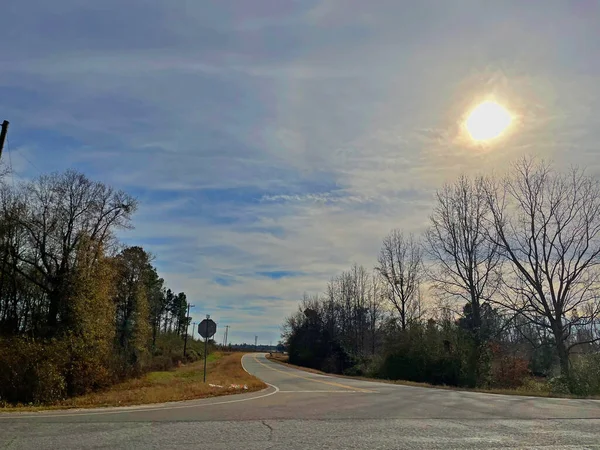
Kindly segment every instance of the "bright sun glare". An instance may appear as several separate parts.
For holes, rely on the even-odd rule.
[[[512,118],[510,114],[507,110],[497,103],[492,101],[486,101],[477,106],[469,115],[465,123],[466,128],[472,139],[476,141],[485,141],[493,139],[499,136],[512,123]]]

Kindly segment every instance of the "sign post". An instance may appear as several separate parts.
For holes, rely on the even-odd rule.
[[[204,354],[204,382],[206,382],[207,360],[207,342],[209,338],[213,337],[216,333],[217,329],[217,325],[214,321],[210,319],[210,315],[207,315],[205,319],[199,324],[198,329],[200,335],[205,339]]]

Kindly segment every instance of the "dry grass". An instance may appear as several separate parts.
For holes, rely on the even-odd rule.
[[[357,376],[352,376],[335,374],[336,377],[365,381],[427,388],[458,391],[474,392],[503,395],[510,395],[527,396],[548,398],[595,399],[600,399],[599,396],[586,397],[564,394],[557,394],[546,390],[546,386],[536,386],[532,389],[532,384],[539,384],[532,380],[523,387],[515,389],[494,389],[472,388],[466,388],[442,385],[434,385],[426,383],[401,380],[394,380],[373,378]],[[333,375],[333,374],[310,368],[295,365],[288,363],[289,356],[277,353],[270,355],[266,355],[268,359],[283,365],[311,373],[327,375]]]
[[[42,406],[24,406],[0,408],[0,412],[7,411],[37,411],[47,409],[62,409],[137,405],[178,401],[257,391],[267,387],[263,382],[246,372],[241,365],[241,358],[245,353],[216,353],[209,355],[207,363],[207,382],[203,383],[203,360],[169,371],[151,372],[140,378],[128,380],[113,386],[107,390],[69,399],[54,405]],[[247,386],[248,390],[229,388],[232,384]],[[222,388],[209,386],[209,384],[223,386]]]

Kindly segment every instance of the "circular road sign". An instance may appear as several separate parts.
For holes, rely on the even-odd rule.
[[[211,319],[204,319],[198,326],[198,332],[203,338],[208,339],[212,337],[216,334],[217,326],[215,322]]]

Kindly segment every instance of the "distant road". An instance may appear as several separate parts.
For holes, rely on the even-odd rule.
[[[271,387],[261,392],[178,403],[136,407],[21,414],[0,414],[0,449],[19,449],[111,449],[115,448],[172,449],[193,448],[214,450],[227,449],[369,449],[438,448],[442,449],[537,448],[554,449],[577,448],[600,448],[600,401],[586,400],[551,399],[483,394],[374,383],[309,373],[270,362],[262,355],[246,355],[242,360],[246,370],[267,382]]]

